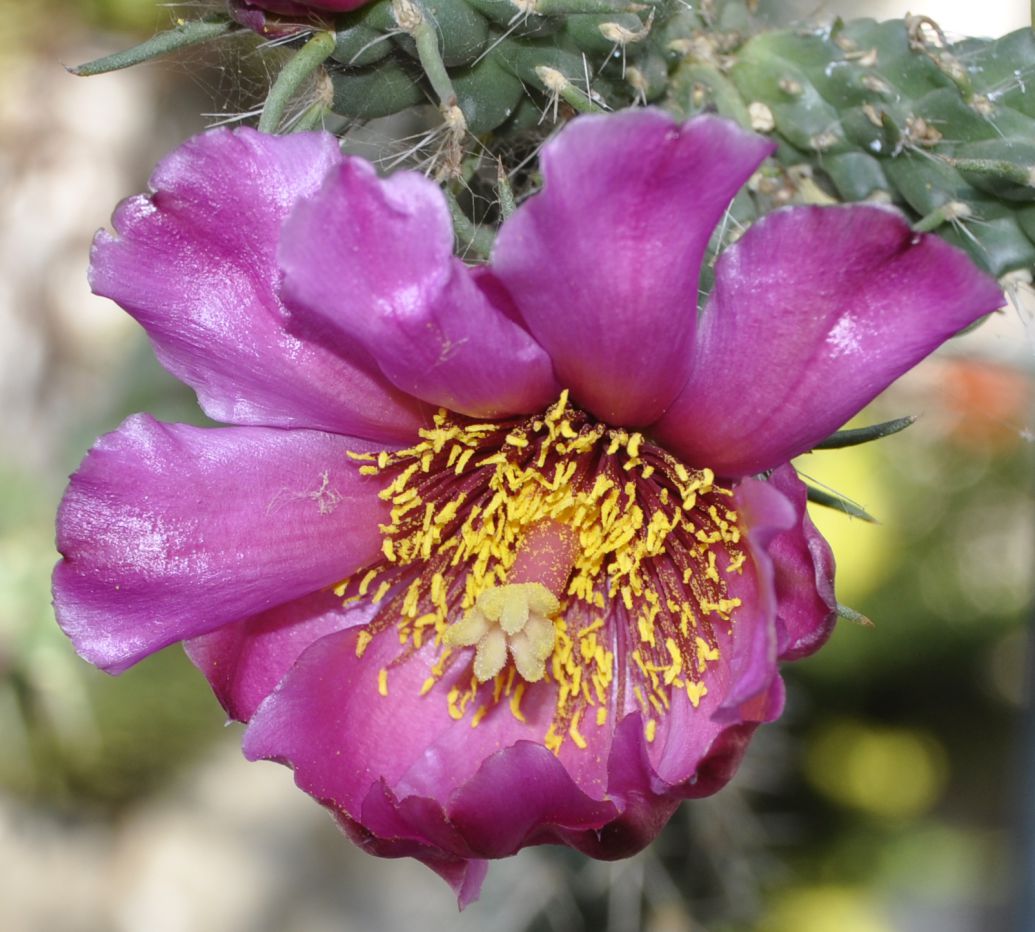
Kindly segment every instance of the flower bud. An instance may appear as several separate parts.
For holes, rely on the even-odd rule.
[[[237,22],[259,33],[272,37],[291,35],[311,26],[314,19],[325,19],[335,14],[349,12],[365,5],[368,0],[230,0],[229,5],[230,16]]]

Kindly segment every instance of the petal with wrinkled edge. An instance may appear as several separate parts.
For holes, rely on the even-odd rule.
[[[768,689],[777,672],[777,625],[778,609],[774,567],[768,550],[773,540],[794,526],[795,514],[791,501],[769,483],[747,477],[738,484],[734,493],[734,506],[746,531],[746,543],[750,557],[742,573],[726,576],[730,596],[740,598],[742,604],[734,613],[730,637],[731,643],[727,688],[717,715],[727,718],[740,716],[740,707]]]
[[[247,722],[259,705],[274,689],[308,646],[325,635],[367,623],[375,607],[366,603],[344,607],[341,598],[328,588],[244,620],[225,625],[213,631],[185,642],[185,649],[192,662],[204,673],[221,704],[232,719]]]
[[[771,540],[766,549],[774,564],[777,605],[777,651],[780,660],[796,660],[815,652],[827,641],[837,620],[834,586],[834,558],[829,545],[813,524],[807,510],[807,489],[791,466],[787,464],[773,471],[767,481],[792,503],[796,516],[794,525]]]
[[[345,451],[366,449],[362,442],[329,434],[252,427],[208,429],[159,422],[139,414],[97,442],[73,476],[58,514],[58,548],[64,557],[54,571],[54,595],[58,620],[83,657],[110,672],[118,672],[167,644],[204,633],[324,588],[380,558],[381,536],[377,525],[388,518],[375,481],[361,475]]]
[[[579,118],[544,147],[540,159],[546,186],[503,224],[493,255],[493,270],[513,297],[533,335],[550,353],[559,381],[572,390],[574,401],[611,425],[641,425],[654,421],[677,394],[688,374],[694,339],[699,268],[711,233],[734,195],[774,146],[724,120],[701,116],[681,126],[659,110],[635,110],[607,116]]]
[[[450,716],[446,695],[454,686],[466,691],[470,682],[470,666],[461,660],[426,696],[420,693],[438,651],[431,643],[402,663],[394,664],[401,650],[396,630],[390,629],[375,636],[357,658],[357,631],[343,631],[325,638],[310,647],[253,717],[245,738],[245,753],[252,758],[263,757],[293,762],[298,785],[318,798],[334,798],[352,818],[361,818],[363,802],[375,781],[382,778],[398,797],[421,796],[446,804],[457,788],[473,777],[481,762],[496,752],[523,740],[541,740],[554,713],[556,686],[545,682],[526,688],[519,709],[526,722],[516,719],[505,699],[472,728],[470,712],[458,721]],[[384,686],[388,696],[381,695],[380,670],[386,670]],[[483,696],[492,694],[492,683],[482,686]]]
[[[449,853],[452,848],[465,846],[447,822],[445,814],[437,803],[426,798],[414,797],[398,800],[382,782],[371,789],[363,813],[377,828],[378,833],[348,816],[331,800],[320,801],[331,811],[339,825],[353,841],[368,853],[387,858],[413,857],[419,860],[445,880],[456,893],[460,910],[477,900],[488,869],[488,861]],[[437,835],[442,831],[453,834],[454,842],[444,847],[439,837],[435,843],[417,840],[426,835]]]
[[[195,389],[207,415],[226,423],[315,428],[391,442],[411,439],[421,422],[420,404],[391,386],[361,347],[344,343],[328,348],[286,330],[287,316],[273,289],[279,275],[275,255],[283,222],[294,205],[317,190],[327,172],[341,160],[336,140],[326,133],[273,137],[246,128],[214,131],[194,138],[162,160],[151,179],[153,194],[124,200],[113,217],[115,236],[103,231],[95,238],[90,279],[95,292],[116,301],[145,327],[163,366]]]
[[[473,777],[463,785],[453,797],[449,810],[451,822],[457,825],[469,843],[483,856],[502,857],[512,854],[526,845],[556,840],[556,829],[575,831],[600,828],[619,815],[614,804],[606,800],[595,800],[582,792],[557,758],[541,744],[531,741],[522,741],[487,758]],[[505,800],[505,810],[501,811],[500,800]]]
[[[454,257],[451,219],[438,186],[417,173],[404,173],[382,180],[363,159],[350,159],[332,171],[318,195],[299,206],[286,226],[279,255],[285,278],[280,292],[292,313],[315,331],[362,345],[396,386],[424,401],[475,417],[496,417],[539,411],[559,394],[548,356],[526,331],[498,310],[463,263]]]
[[[787,208],[763,218],[721,256],[717,266],[715,289],[703,314],[691,379],[653,430],[665,445],[690,465],[705,465],[726,476],[749,475],[780,465],[823,440],[902,374],[962,328],[1005,303],[996,282],[976,268],[965,254],[935,236],[915,234],[900,213],[884,207],[855,206]]]

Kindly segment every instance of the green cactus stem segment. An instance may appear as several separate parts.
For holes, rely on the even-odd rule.
[[[325,102],[317,101],[304,111],[291,128],[291,132],[303,132],[322,129],[324,125],[324,120],[331,112]]]
[[[335,51],[336,37],[333,32],[318,32],[311,37],[280,72],[271,88],[264,105],[257,128],[262,132],[273,133],[280,127],[286,108],[307,79],[311,77]]]
[[[579,88],[566,77],[560,70],[543,65],[535,68],[535,73],[545,89],[552,97],[556,105],[557,100],[562,99],[575,110],[580,113],[601,113],[606,112],[606,108],[602,106],[589,94]]]
[[[913,231],[920,233],[932,232],[947,223],[967,219],[972,216],[972,210],[966,203],[959,201],[949,201],[927,214],[913,225]]]
[[[514,4],[524,12],[542,15],[597,14],[637,12],[650,8],[651,3],[630,2],[630,0],[520,0]]]
[[[462,157],[462,141],[467,132],[466,118],[458,105],[458,98],[442,56],[437,29],[419,5],[411,0],[392,0],[392,13],[400,28],[413,38],[421,67],[439,101],[439,107],[447,132],[447,141],[443,151],[443,158],[437,173],[438,177],[458,177]]]
[[[443,110],[456,103],[456,94],[441,54],[437,31],[418,5],[410,0],[392,0],[392,12],[399,27],[414,39],[422,68]]]
[[[447,187],[443,191],[452,218],[454,234],[462,252],[469,254],[473,252],[478,258],[487,258],[491,253],[495,238],[488,228],[478,226],[466,215],[453,194]]]
[[[224,19],[204,19],[200,20],[180,22],[172,29],[165,31],[138,45],[80,65],[66,68],[71,73],[78,76],[91,76],[123,69],[159,57],[176,50],[209,41],[228,34],[245,32]]]
[[[501,219],[505,220],[516,210],[516,204],[514,194],[504,165],[501,158],[497,164],[497,189],[500,207]]]
[[[957,158],[948,160],[951,165],[961,172],[967,172],[1009,182],[1018,186],[1029,188],[1035,188],[1035,166],[1022,165],[1003,160],[970,158]]]

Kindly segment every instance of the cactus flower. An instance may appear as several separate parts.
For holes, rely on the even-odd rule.
[[[831,553],[805,513],[806,490],[788,461],[823,439],[945,339],[1002,303],[998,287],[953,246],[912,231],[900,214],[879,206],[787,208],[762,219],[718,258],[713,292],[698,317],[698,275],[709,239],[734,195],[772,149],[767,141],[711,116],[679,124],[655,110],[577,119],[542,149],[543,187],[502,224],[490,264],[470,268],[454,256],[449,210],[433,182],[408,171],[381,180],[367,162],[343,155],[329,134],[268,137],[247,129],[213,131],[187,143],[159,164],[150,195],[127,199],[94,245],[91,284],[143,324],[163,365],[196,390],[205,413],[228,427],[197,428],[136,415],[96,443],[73,478],[58,515],[57,618],[84,658],[113,673],[181,640],[232,718],[246,722],[246,756],[282,761],[363,848],[377,855],[417,857],[447,879],[463,904],[477,896],[487,860],[552,841],[607,859],[632,854],[652,840],[681,800],[715,792],[730,778],[755,727],[780,715],[784,694],[777,663],[810,654],[828,637],[834,618]]]

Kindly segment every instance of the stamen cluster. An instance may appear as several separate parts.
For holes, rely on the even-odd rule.
[[[432,641],[438,656],[424,685],[425,693],[470,656],[463,647],[478,645],[467,686],[453,686],[448,695],[450,713],[459,720],[473,707],[473,726],[506,696],[513,714],[523,721],[520,705],[525,686],[542,678],[556,685],[555,713],[543,741],[556,753],[567,736],[579,747],[587,745],[578,725],[591,708],[598,726],[635,708],[642,712],[650,740],[675,688],[684,690],[695,707],[706,693],[705,671],[719,656],[718,629],[731,623],[740,600],[729,595],[727,578],[740,572],[746,558],[729,488],[717,483],[710,469],[690,469],[639,433],[608,427],[571,405],[565,392],[543,415],[499,423],[476,423],[441,410],[415,446],[400,451],[350,455],[365,462],[360,471],[389,479],[380,496],[391,505],[390,522],[382,526],[384,562],[337,587],[342,596],[369,600],[381,607],[358,641],[359,655],[379,632],[397,625],[402,651],[379,678],[386,695],[390,669]],[[507,660],[503,610],[511,572],[525,539],[546,521],[568,527],[576,542],[566,586],[555,606],[536,596],[543,604],[526,620],[535,630],[535,645]],[[500,623],[494,635],[488,621]]]

